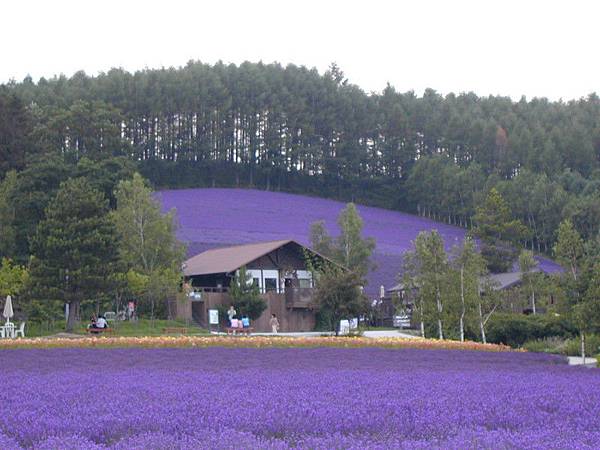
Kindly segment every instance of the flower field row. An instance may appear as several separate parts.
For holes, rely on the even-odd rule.
[[[370,348],[262,348],[212,348],[31,349],[0,352],[2,359],[0,402],[7,414],[0,415],[0,449],[94,449],[98,450],[141,449],[339,449],[595,449],[600,448],[600,378],[599,371],[567,366],[561,358],[551,355],[520,352],[491,352]]]
[[[379,348],[402,349],[406,348],[421,349],[469,350],[495,352],[514,351],[506,345],[484,344],[476,342],[462,342],[447,340],[392,338],[338,337],[280,337],[262,336],[240,337],[212,336],[162,336],[160,337],[89,337],[77,339],[63,338],[42,338],[7,340],[0,340],[0,349],[39,348],[115,348],[132,347],[155,348],[184,348],[195,347],[199,348],[214,347],[243,348],[283,348],[294,347],[305,348],[322,347],[355,348]]]

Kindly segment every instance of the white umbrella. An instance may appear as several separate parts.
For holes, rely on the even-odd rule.
[[[6,302],[4,306],[3,315],[3,316],[6,320],[6,323],[10,323],[10,319],[14,314],[12,304],[12,300],[10,295],[9,294],[6,298]]]

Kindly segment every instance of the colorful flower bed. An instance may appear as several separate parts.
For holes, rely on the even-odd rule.
[[[75,449],[218,449],[222,448],[267,449],[307,448],[316,449],[382,449],[481,448],[485,449],[600,448],[600,371],[566,366],[559,357],[531,353],[365,348],[270,348],[264,349],[211,347],[174,349],[20,349],[1,352],[0,427],[0,448]]]
[[[90,337],[77,339],[65,338],[42,338],[7,340],[0,340],[0,349],[49,348],[111,348],[134,347],[154,348],[219,347],[249,348],[324,347],[357,348],[370,347],[400,349],[405,348],[426,349],[472,350],[496,352],[509,351],[514,351],[511,347],[497,344],[485,344],[469,341],[465,342],[416,338],[409,339],[399,338],[332,337],[289,337],[253,336],[249,337],[209,336],[167,336],[151,337]]]

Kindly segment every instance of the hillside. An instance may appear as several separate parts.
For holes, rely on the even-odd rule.
[[[59,76],[0,85],[0,160],[0,179],[11,170],[21,171],[52,151],[75,163],[83,158],[100,161],[111,155],[132,161],[153,186],[163,189],[253,186],[258,188],[325,197],[413,213],[426,212],[428,217],[454,224],[467,223],[492,187],[496,188],[510,206],[512,216],[527,225],[528,247],[547,254],[554,247],[559,222],[570,219],[585,240],[595,239],[600,229],[600,162],[600,97],[595,94],[570,102],[491,96],[479,97],[473,93],[443,94],[427,88],[422,95],[398,91],[390,84],[380,92],[367,93],[345,78],[339,67],[333,65],[324,74],[304,66],[244,62],[240,65],[191,61],[183,67],[129,71],[115,68],[91,77],[80,70],[71,77]]]
[[[209,248],[233,244],[290,238],[307,245],[309,226],[313,221],[324,220],[331,234],[336,235],[338,231],[336,218],[345,203],[331,200],[284,193],[239,189],[208,189],[161,190],[158,195],[164,210],[176,208],[179,226],[178,237],[188,244],[188,254],[192,255]],[[375,258],[378,268],[369,274],[367,292],[376,295],[381,285],[388,288],[395,284],[404,252],[411,248],[411,243],[420,231],[437,229],[444,239],[448,250],[463,238],[465,230],[409,214],[359,205],[359,211],[365,223],[365,235],[375,238],[377,243]],[[558,267],[551,261],[542,259],[542,268],[547,271],[554,271]]]

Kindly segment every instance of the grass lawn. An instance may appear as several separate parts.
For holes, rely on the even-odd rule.
[[[208,331],[182,321],[170,320],[158,320],[140,319],[136,321],[125,321],[111,322],[110,325],[115,331],[109,335],[134,337],[139,336],[161,336],[166,334],[162,332],[163,328],[188,328],[188,335],[207,335]],[[51,324],[27,323],[25,333],[27,337],[36,337],[51,336],[56,334],[65,332],[65,323],[61,321]],[[85,324],[82,324],[74,329],[74,334],[88,335],[85,329]]]
[[[200,328],[195,325],[187,324],[183,321],[167,320],[154,320],[154,321],[143,319],[134,321],[111,322],[112,327],[114,323],[115,334],[118,336],[161,336],[166,334],[161,331],[165,328],[187,328],[187,335],[204,335],[208,334],[208,331]]]

